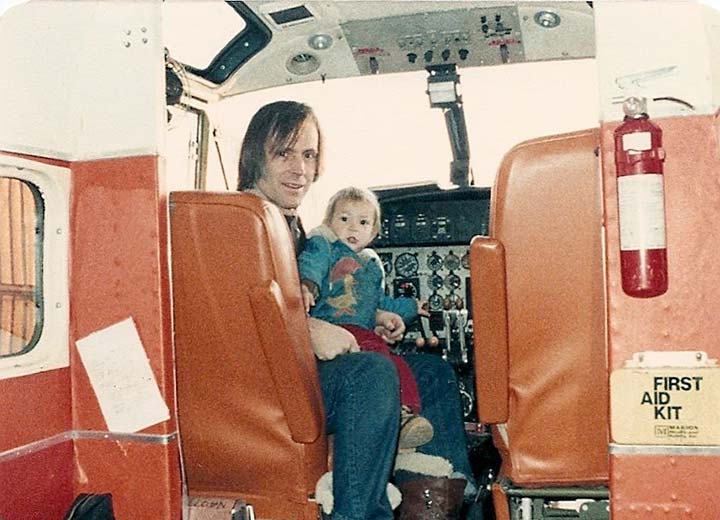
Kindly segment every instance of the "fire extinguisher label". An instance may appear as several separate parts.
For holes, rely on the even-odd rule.
[[[662,249],[666,247],[666,240],[664,210],[663,176],[659,174],[643,174],[639,175],[630,175],[618,177],[618,198],[620,229],[620,249],[624,251],[650,249]]]
[[[626,151],[630,150],[643,151],[651,149],[651,132],[636,132],[634,133],[626,134],[622,136],[622,140],[623,150]]]

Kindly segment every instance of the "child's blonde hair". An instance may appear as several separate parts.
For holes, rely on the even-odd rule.
[[[332,196],[328,203],[323,221],[323,224],[330,226],[337,204],[342,201],[365,202],[371,205],[374,211],[374,215],[373,232],[375,236],[380,232],[380,206],[377,197],[370,191],[366,189],[351,186],[340,190]]]

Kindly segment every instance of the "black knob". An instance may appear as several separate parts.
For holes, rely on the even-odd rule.
[[[407,54],[408,62],[411,63],[415,63],[417,58],[417,54],[413,53],[409,53]]]
[[[424,54],[424,58],[425,62],[431,62],[433,58],[433,51],[431,50],[427,50]]]
[[[449,59],[450,55],[450,50],[448,49],[444,49],[446,50],[443,50],[441,55],[443,60],[443,61],[447,61]]]
[[[469,50],[462,48],[463,49],[459,49],[458,53],[461,60],[466,60],[467,57],[469,53]]]

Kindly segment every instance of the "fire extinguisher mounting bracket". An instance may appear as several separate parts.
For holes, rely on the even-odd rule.
[[[702,351],[646,351],[634,353],[631,360],[626,360],[625,365],[626,368],[654,368],[669,367],[686,368],[713,367],[717,365],[717,360],[709,358],[706,352]]]

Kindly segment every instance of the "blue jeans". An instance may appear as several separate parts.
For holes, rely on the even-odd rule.
[[[420,392],[422,410],[421,415],[430,421],[434,429],[433,439],[428,443],[418,448],[417,451],[425,454],[440,456],[448,460],[453,466],[453,471],[459,472],[466,476],[468,480],[474,484],[473,476],[468,456],[461,401],[456,376],[450,364],[438,356],[425,353],[411,353],[403,356],[414,375]]]
[[[398,377],[394,364],[387,358],[375,352],[360,352],[341,355],[330,361],[318,361],[318,368],[325,407],[327,432],[334,434],[333,479],[334,506],[332,520],[392,520],[393,514],[387,497],[386,488],[393,466],[398,435],[400,406]]]

